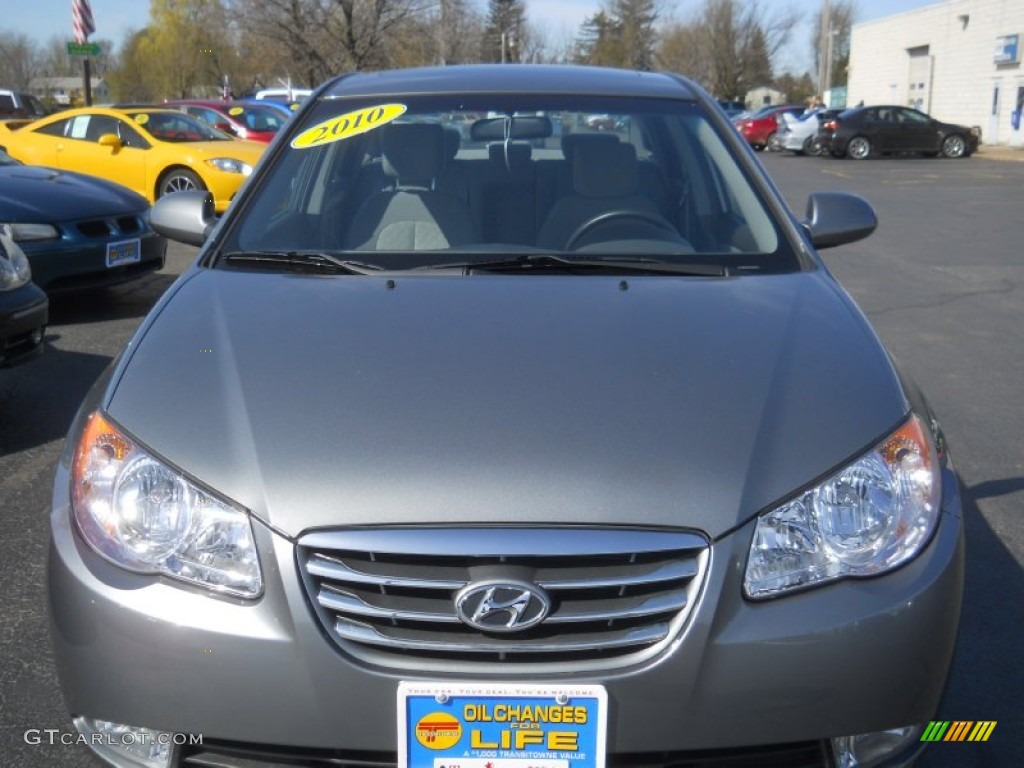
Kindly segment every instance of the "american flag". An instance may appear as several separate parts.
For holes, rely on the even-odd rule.
[[[95,32],[95,26],[89,0],[72,0],[73,24],[75,42],[79,44],[85,43],[88,36]]]

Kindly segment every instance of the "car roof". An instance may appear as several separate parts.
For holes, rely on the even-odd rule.
[[[687,80],[671,74],[573,65],[485,64],[481,65],[462,65],[357,73],[340,76],[325,87],[320,97],[424,95],[432,94],[493,93],[569,94],[695,99],[695,90]]]

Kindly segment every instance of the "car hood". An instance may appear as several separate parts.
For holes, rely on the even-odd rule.
[[[826,273],[715,278],[513,276],[417,276],[386,278],[292,276],[199,269],[183,282],[140,335],[107,396],[107,413],[155,453],[289,535],[327,526],[434,523],[547,524],[610,524],[687,527],[716,537],[870,446],[900,421],[908,407],[891,362],[861,315]]]
[[[0,221],[16,221],[36,223],[71,220],[143,211],[149,207],[149,203],[142,197],[122,186],[93,177],[44,167],[21,165],[0,166]]]

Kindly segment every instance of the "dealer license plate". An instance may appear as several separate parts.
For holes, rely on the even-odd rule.
[[[408,768],[605,768],[607,697],[605,689],[598,685],[536,685],[468,683],[462,684],[401,682],[398,689],[398,717],[399,765]]]
[[[141,259],[141,241],[138,239],[109,243],[106,252],[106,267],[115,267],[130,263],[139,262]]]

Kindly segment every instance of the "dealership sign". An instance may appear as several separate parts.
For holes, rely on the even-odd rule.
[[[997,37],[994,52],[994,63],[999,64],[1008,64],[1019,63],[1020,59],[1020,34],[1012,34]]]

